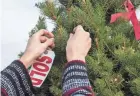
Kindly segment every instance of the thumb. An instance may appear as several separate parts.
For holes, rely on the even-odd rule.
[[[46,48],[50,46],[54,43],[54,38],[49,38],[51,39],[47,39],[47,41],[43,43],[43,46],[47,47]]]

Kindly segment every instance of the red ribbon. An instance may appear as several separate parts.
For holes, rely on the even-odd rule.
[[[135,34],[135,36],[136,40],[140,40],[140,22],[138,21],[135,11],[137,10],[135,10],[133,5],[130,0],[126,0],[124,3],[125,8],[127,12],[119,13],[118,13],[111,15],[111,19],[110,23],[112,23],[116,21],[119,17],[122,17],[123,19],[130,20],[132,22]]]

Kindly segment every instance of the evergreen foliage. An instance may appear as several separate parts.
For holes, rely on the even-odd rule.
[[[52,19],[56,22],[56,28],[53,33],[55,34],[55,40],[56,46],[54,50],[56,55],[55,61],[49,75],[44,83],[41,88],[36,88],[36,93],[40,96],[45,96],[46,93],[49,96],[62,96],[62,89],[61,82],[62,74],[66,61],[65,49],[68,37],[69,37],[69,33],[73,31],[73,28],[80,24],[83,26],[86,31],[90,32],[92,40],[92,47],[87,57],[86,58],[89,78],[92,86],[93,86],[93,90],[97,96],[140,96],[140,42],[135,40],[133,29],[130,25],[128,21],[120,20],[113,24],[109,24],[111,14],[122,11],[126,11],[122,5],[125,0],[59,0],[63,5],[58,7],[57,4],[51,3],[46,1],[36,4],[37,7],[40,8],[41,13],[43,16],[47,16]],[[30,37],[34,33],[40,29],[46,29],[45,22],[45,18],[40,16],[38,23],[34,29],[29,33]],[[140,0],[132,0],[136,8],[140,4]]]

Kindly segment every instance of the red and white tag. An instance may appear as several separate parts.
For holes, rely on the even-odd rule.
[[[40,87],[43,83],[47,76],[52,66],[54,60],[55,54],[53,51],[48,50],[48,52],[46,55],[45,53],[40,57],[36,60],[36,62],[32,65],[30,70],[29,73],[33,86],[38,87]]]

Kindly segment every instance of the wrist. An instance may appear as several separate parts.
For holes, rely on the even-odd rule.
[[[19,60],[23,63],[26,68],[28,68],[33,62],[32,56],[24,54]]]
[[[80,57],[75,57],[67,58],[67,60],[68,62],[76,60],[79,60],[85,62],[85,57],[79,56]]]

